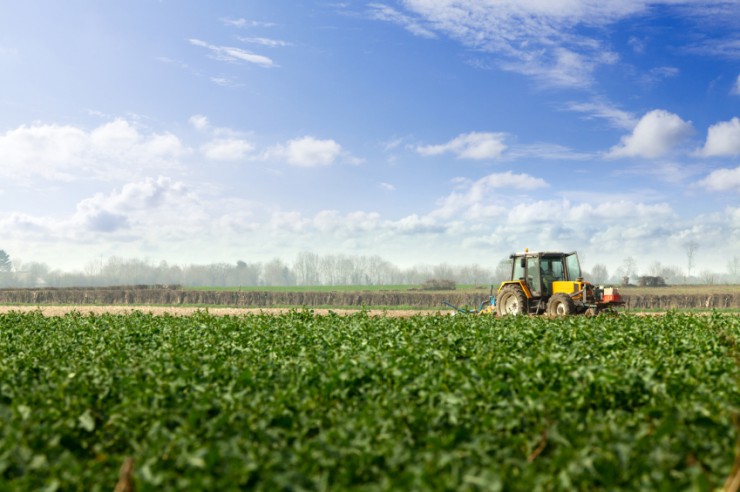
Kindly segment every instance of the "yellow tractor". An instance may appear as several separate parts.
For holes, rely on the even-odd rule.
[[[530,252],[526,249],[524,253],[511,254],[511,279],[502,282],[489,308],[491,312],[494,304],[498,315],[542,314],[546,313],[552,316],[561,316],[573,314],[597,314],[606,309],[624,305],[617,289],[597,287],[583,279],[577,252],[564,253],[560,252]]]

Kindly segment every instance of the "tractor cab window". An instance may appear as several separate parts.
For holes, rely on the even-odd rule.
[[[525,279],[525,270],[526,264],[524,258],[516,258],[512,261],[514,262],[512,280]]]
[[[565,280],[562,257],[558,256],[559,257],[543,257],[541,260],[541,267],[543,291],[544,295],[552,295],[552,282],[557,281]]]
[[[548,277],[551,281],[558,280],[565,280],[563,262],[561,257],[542,257],[541,268],[543,277]]]
[[[541,278],[540,259],[537,257],[528,257],[527,260],[527,283],[531,292],[535,295],[540,295],[541,282]]]
[[[573,281],[582,276],[580,265],[576,253],[566,256],[566,263],[568,274],[569,279]]]

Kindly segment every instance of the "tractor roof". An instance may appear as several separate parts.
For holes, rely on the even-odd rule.
[[[517,258],[525,256],[529,257],[544,256],[566,256],[576,254],[576,251],[567,252],[545,251],[538,251],[540,252],[532,251],[528,251],[524,252],[511,253],[510,258]]]

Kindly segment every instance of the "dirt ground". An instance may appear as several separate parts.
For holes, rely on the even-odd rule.
[[[22,306],[0,306],[0,313],[14,312],[28,312],[39,311],[47,316],[61,316],[74,311],[84,314],[129,314],[135,311],[157,315],[187,316],[199,311],[205,311],[206,308],[167,306],[38,306],[24,305]],[[280,314],[290,312],[289,308],[270,308],[262,309],[240,308],[210,307],[206,309],[210,314],[219,316],[232,315]],[[408,317],[420,314],[425,315],[431,315],[439,312],[450,315],[453,311],[425,311],[403,310],[367,310],[368,315],[383,317]],[[346,310],[312,309],[316,315],[327,315],[330,311],[341,315],[348,315],[359,312],[359,310]]]

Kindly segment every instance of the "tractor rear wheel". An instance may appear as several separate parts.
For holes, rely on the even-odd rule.
[[[548,302],[547,308],[549,316],[565,316],[575,314],[576,308],[574,301],[569,295],[562,293],[557,293],[552,296]]]
[[[496,304],[498,316],[511,315],[522,315],[528,313],[527,303],[527,299],[524,293],[520,287],[512,285],[503,288],[499,295]]]

